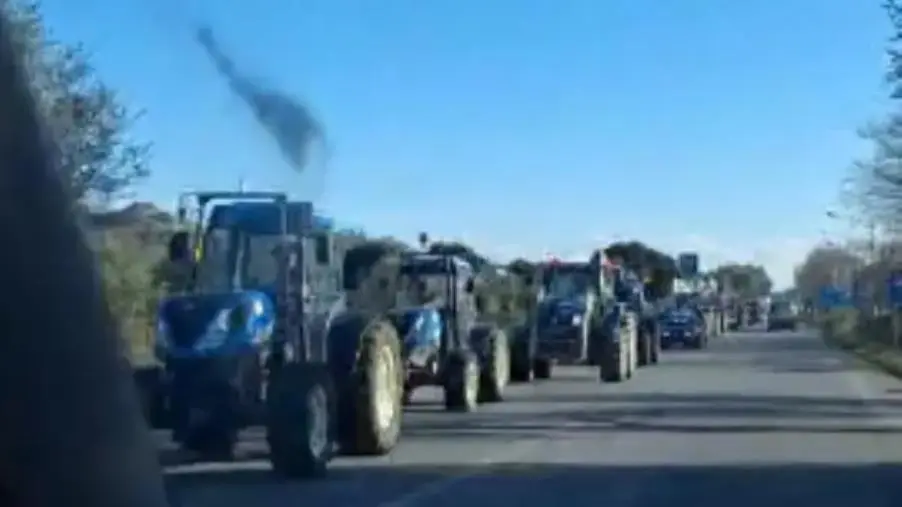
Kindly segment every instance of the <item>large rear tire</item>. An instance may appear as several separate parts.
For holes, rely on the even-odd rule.
[[[358,343],[356,363],[348,379],[342,381],[341,398],[338,402],[339,411],[338,436],[341,453],[353,455],[383,455],[388,453],[396,446],[400,436],[404,397],[404,368],[397,331],[391,324],[379,319],[351,318],[340,324],[340,328],[329,334],[331,338],[346,344]]]
[[[504,391],[510,380],[511,361],[508,340],[505,333],[492,327],[484,338],[487,349],[485,361],[480,376],[479,401],[483,403],[491,403],[503,401]],[[476,339],[471,343],[480,343]]]

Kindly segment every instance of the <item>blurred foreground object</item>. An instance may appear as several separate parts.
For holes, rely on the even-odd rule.
[[[0,219],[6,252],[2,276],[8,290],[17,296],[15,307],[7,305],[1,319],[6,338],[0,342],[0,442],[3,450],[0,458],[6,505],[51,506],[166,506],[159,468],[150,436],[142,420],[128,365],[119,348],[116,327],[108,311],[91,254],[71,214],[72,200],[65,190],[55,166],[58,152],[43,133],[12,39],[7,18],[0,19],[0,97],[4,114],[0,116],[2,179],[0,183]]]

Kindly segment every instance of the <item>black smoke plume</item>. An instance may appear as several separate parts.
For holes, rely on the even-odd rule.
[[[210,26],[200,26],[195,33],[196,40],[211,59],[218,73],[226,82],[233,93],[249,106],[260,125],[272,136],[283,156],[295,171],[303,172],[309,162],[310,154],[317,142],[325,144],[324,129],[308,108],[298,100],[283,93],[268,89],[246,74],[239,71],[233,59],[226,54],[214,37]]]

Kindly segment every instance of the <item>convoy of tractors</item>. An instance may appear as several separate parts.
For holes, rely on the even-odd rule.
[[[261,192],[205,192],[183,196],[179,211],[180,230],[172,235],[168,250],[172,278],[171,293],[159,306],[155,350],[160,367],[141,373],[151,425],[170,430],[175,443],[208,459],[230,457],[242,429],[252,425],[265,425],[273,471],[288,477],[322,476],[335,454],[380,455],[391,452],[401,437],[405,406],[419,387],[434,386],[442,390],[446,410],[471,412],[482,404],[503,402],[508,383],[551,379],[555,365],[580,364],[597,368],[600,382],[625,382],[640,368],[658,363],[661,350],[678,345],[701,349],[727,325],[719,306],[687,294],[669,302],[651,301],[640,278],[624,267],[608,261],[600,249],[583,262],[546,261],[529,274],[513,274],[530,294],[524,318],[512,325],[502,325],[487,312],[480,276],[471,264],[458,256],[430,253],[427,248],[379,252],[362,237],[358,245],[337,247],[331,223],[314,214],[311,203],[290,201],[284,194]]]

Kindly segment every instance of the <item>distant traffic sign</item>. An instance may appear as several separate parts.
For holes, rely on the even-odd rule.
[[[854,306],[851,291],[841,287],[833,286],[824,286],[819,293],[819,306],[825,309],[842,308]]]

